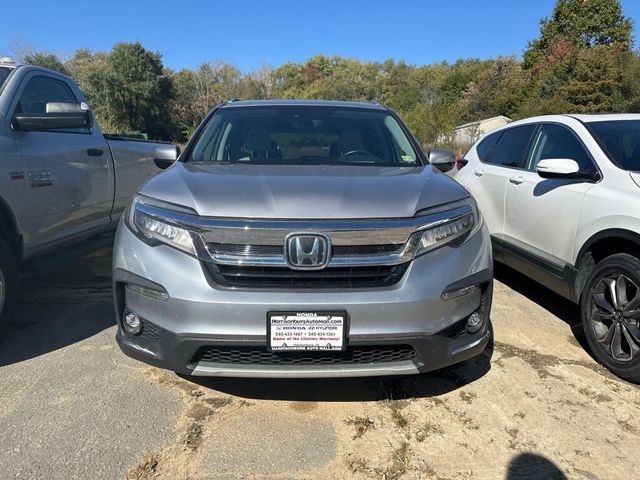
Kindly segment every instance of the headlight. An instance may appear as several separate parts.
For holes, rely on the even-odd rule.
[[[162,243],[181,250],[193,255],[197,255],[192,236],[193,233],[185,228],[175,224],[168,218],[163,218],[162,215],[146,213],[140,210],[147,204],[155,209],[161,208],[167,210],[167,213],[173,212],[182,213],[196,213],[187,209],[140,196],[136,196],[125,214],[125,221],[128,227],[142,240],[151,245],[155,245]]]
[[[464,241],[479,230],[482,225],[479,211],[474,201],[471,198],[471,203],[472,211],[454,216],[420,232],[416,233],[420,238],[415,255],[417,257],[444,245],[453,242],[457,239]],[[470,205],[467,200],[466,205]]]

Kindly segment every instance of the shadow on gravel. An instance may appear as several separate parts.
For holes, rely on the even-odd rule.
[[[325,379],[264,379],[188,377],[183,378],[200,386],[228,394],[249,399],[332,402],[353,402],[423,398],[441,395],[456,390],[474,382],[488,373],[491,367],[491,358],[493,354],[493,342],[491,342],[482,354],[465,362],[437,371],[419,375],[396,377],[345,378]]]
[[[80,258],[41,274],[24,276],[21,280],[21,291],[16,315],[7,335],[0,344],[0,367],[34,358],[79,342],[95,335],[115,324],[111,282],[111,249],[105,249]]]
[[[550,460],[540,455],[528,452],[525,452],[518,455],[511,460],[506,475],[506,480],[523,480],[527,479],[554,480],[566,480],[567,478],[557,466]]]
[[[580,346],[590,353],[590,350],[583,333],[579,306],[552,291],[540,284],[509,267],[495,262],[494,267],[494,275],[496,279],[507,286],[540,306],[569,325],[571,329],[575,339]]]

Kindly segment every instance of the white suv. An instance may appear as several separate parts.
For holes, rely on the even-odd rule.
[[[584,330],[590,346],[597,358],[617,375],[636,382],[640,382],[640,114],[618,115],[570,115],[537,117],[519,121],[489,133],[477,142],[457,165],[460,169],[454,177],[475,196],[491,234],[495,259],[513,267],[580,305]]]

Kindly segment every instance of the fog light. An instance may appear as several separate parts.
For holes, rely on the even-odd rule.
[[[483,326],[484,320],[482,313],[476,311],[469,316],[467,323],[466,329],[468,333],[473,334],[478,332]]]
[[[139,335],[142,330],[142,323],[138,315],[133,312],[127,312],[124,316],[124,320],[123,325],[125,330],[130,334],[135,335]]]

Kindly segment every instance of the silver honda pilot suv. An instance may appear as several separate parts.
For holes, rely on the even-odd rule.
[[[232,101],[218,107],[204,120],[175,164],[146,183],[132,201],[119,226],[114,251],[114,286],[118,324],[117,341],[125,354],[154,365],[194,376],[269,377],[336,377],[411,374],[437,369],[481,354],[491,337],[492,260],[489,235],[476,205],[462,186],[434,169],[407,128],[393,112],[377,104],[313,101]]]

